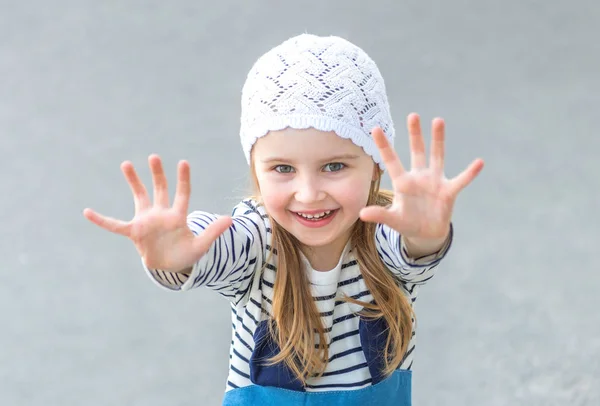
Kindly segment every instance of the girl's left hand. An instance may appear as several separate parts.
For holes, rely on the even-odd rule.
[[[394,195],[393,202],[390,207],[370,206],[362,209],[360,216],[363,221],[375,222],[387,225],[397,231],[415,245],[427,245],[428,242],[439,241],[443,242],[449,233],[453,207],[457,196],[482,170],[484,163],[481,159],[474,160],[464,171],[454,178],[448,180],[444,174],[444,121],[439,118],[432,120],[432,141],[428,167],[426,160],[425,145],[421,131],[419,116],[414,113],[408,116],[407,122],[410,139],[411,167],[410,171],[406,171],[397,155],[380,128],[373,129],[372,134],[392,182]]]

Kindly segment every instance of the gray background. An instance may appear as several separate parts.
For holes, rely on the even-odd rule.
[[[122,161],[130,158],[148,183],[147,155],[157,151],[163,158],[172,183],[178,159],[188,159],[192,167],[193,193],[191,207],[225,213],[248,191],[247,168],[238,141],[240,91],[247,71],[261,53],[291,36],[304,32],[341,35],[361,46],[378,62],[387,84],[399,135],[396,148],[402,159],[408,160],[404,117],[413,110],[421,113],[428,133],[431,118],[442,115],[447,121],[447,174],[453,176],[478,156],[487,162],[481,176],[460,196],[455,211],[456,241],[437,277],[423,290],[418,304],[419,340],[415,369],[414,396],[415,405],[595,405],[600,403],[600,268],[594,251],[599,240],[598,125],[592,124],[600,108],[600,5],[593,1],[329,1],[325,2],[221,1],[6,1],[0,1],[0,236],[0,405],[219,405],[225,387],[230,329],[228,302],[206,289],[180,295],[159,289],[144,274],[132,243],[95,227],[80,214],[86,206],[119,218],[130,218],[133,209],[129,190],[118,168]]]

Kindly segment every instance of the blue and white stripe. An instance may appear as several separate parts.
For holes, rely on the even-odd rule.
[[[212,246],[205,256],[196,263],[189,275],[185,275],[146,269],[151,278],[160,286],[167,289],[184,291],[203,286],[217,291],[231,303],[232,331],[229,372],[226,391],[253,385],[250,361],[255,347],[254,337],[260,323],[269,320],[276,272],[276,254],[265,264],[271,250],[271,230],[264,207],[249,199],[239,203],[233,210],[233,225]],[[347,246],[336,268],[328,272],[318,272],[307,268],[313,297],[320,312],[326,329],[329,349],[329,363],[323,377],[308,380],[305,391],[319,392],[362,389],[373,384],[371,375],[362,345],[357,314],[361,307],[344,302],[339,299],[344,295],[369,302],[373,299],[365,284],[352,251]],[[413,302],[417,299],[418,288],[432,278],[439,263],[449,249],[452,239],[452,234],[445,245],[438,253],[420,258],[409,258],[402,240],[397,232],[384,225],[378,225],[375,236],[377,249],[383,261],[397,278],[400,285]],[[213,214],[197,211],[188,215],[188,225],[195,234],[199,233],[218,216]],[[415,344],[415,329],[413,323],[413,336],[400,369],[410,370],[413,364]]]

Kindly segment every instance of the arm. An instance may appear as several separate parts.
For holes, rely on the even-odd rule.
[[[175,291],[184,291],[199,287],[207,287],[219,293],[226,298],[236,304],[242,299],[252,283],[255,272],[260,269],[265,259],[266,254],[267,232],[264,215],[264,209],[251,200],[245,200],[235,207],[232,214],[232,226],[214,241],[207,252],[194,265],[188,272],[169,272],[147,268],[142,261],[144,267],[153,281],[161,287]],[[187,217],[187,225],[196,236],[219,217],[216,215],[196,210]]]
[[[406,283],[419,284],[423,284],[433,277],[438,266],[449,250],[453,239],[453,227],[451,226],[447,237],[438,250],[432,253],[421,256],[410,255],[408,249],[406,239],[393,229],[383,224],[378,224],[375,235],[377,249],[382,260],[393,273],[401,280]]]

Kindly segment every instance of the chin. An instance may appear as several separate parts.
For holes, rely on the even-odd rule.
[[[313,236],[300,236],[294,235],[299,242],[303,245],[309,247],[323,247],[329,245],[334,242],[340,238],[332,237],[316,238]]]
[[[342,239],[344,246],[350,236],[351,227],[347,230],[328,230],[325,232],[321,231],[299,230],[292,230],[292,234],[303,246],[310,247],[327,247],[333,245],[341,244]]]

